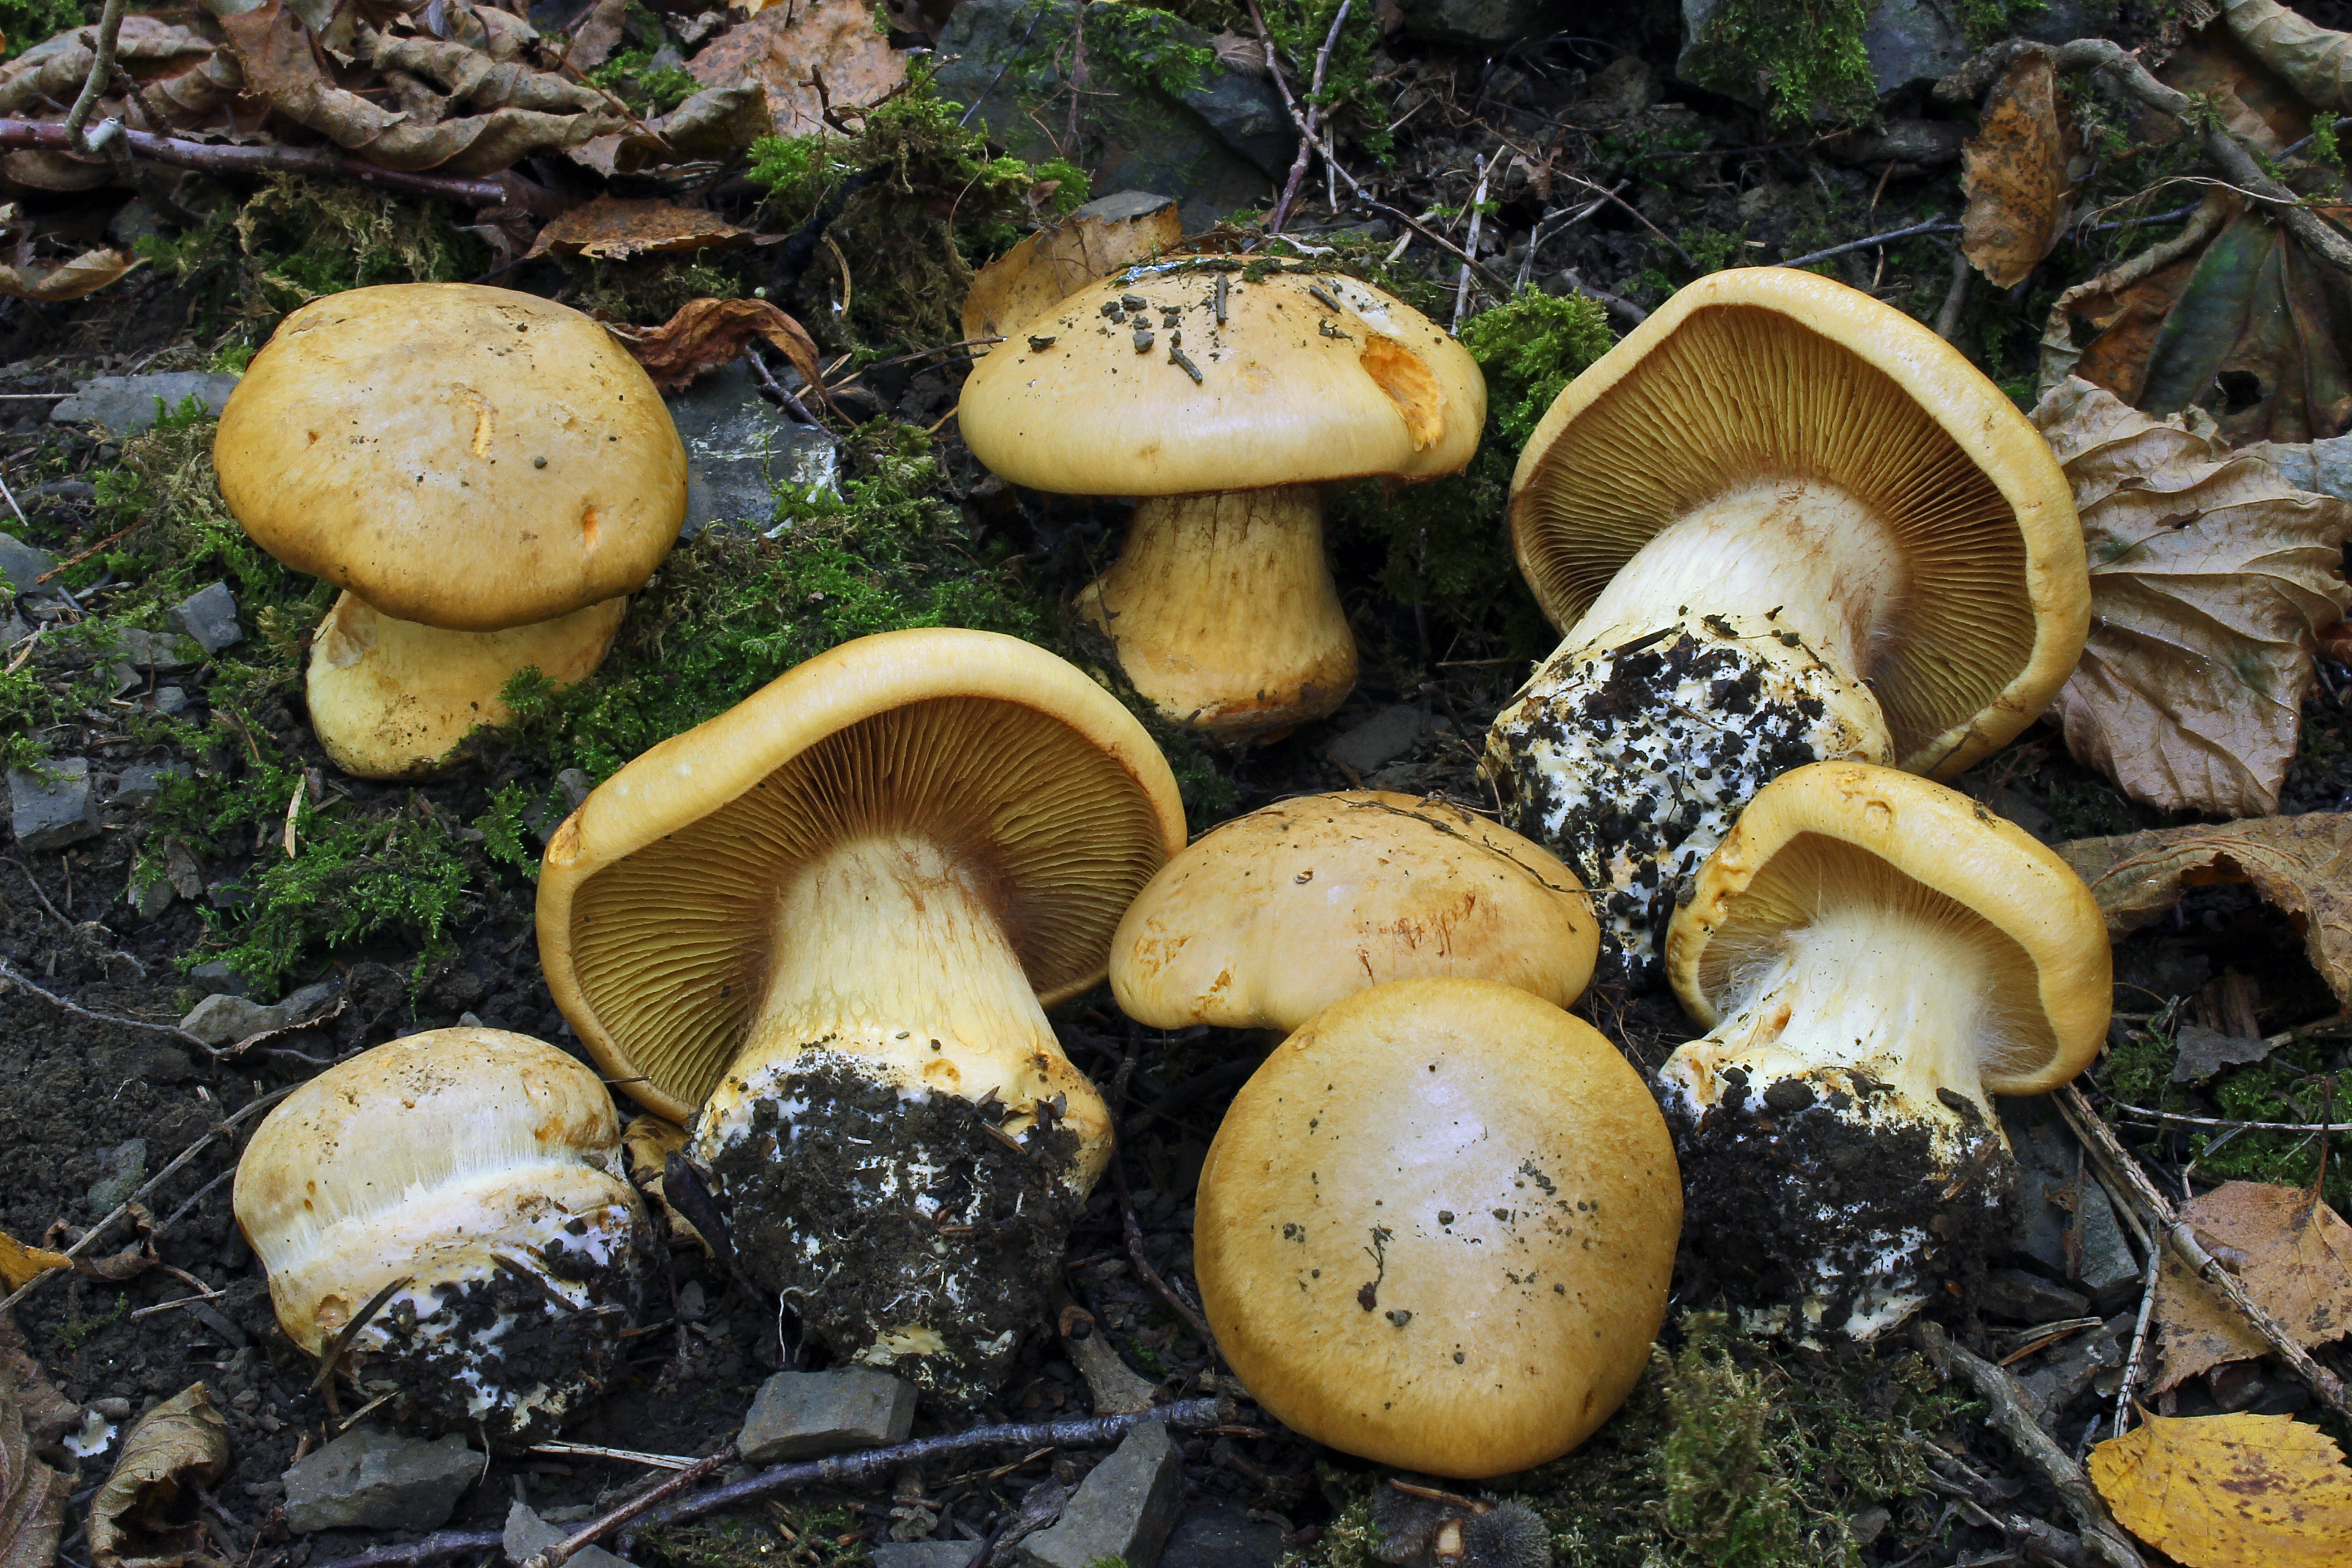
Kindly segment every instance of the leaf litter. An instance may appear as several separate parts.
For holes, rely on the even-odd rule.
[[[2120,1523],[2188,1568],[2344,1568],[2352,1537],[2352,1476],[2334,1441],[2317,1428],[2284,1415],[2226,1415],[2186,1419],[2148,1415],[2137,1429],[2094,1447],[2087,1461],[2091,1477]]]
[[[2352,1227],[2308,1189],[2233,1181],[2181,1205],[2180,1218],[2194,1226],[2208,1250],[2231,1263],[2242,1286],[2306,1348],[2335,1342],[2352,1330]],[[2150,1392],[2161,1393],[2224,1362],[2267,1354],[2267,1345],[2175,1255],[2168,1253],[2158,1284],[2154,1309],[2162,1363]]]

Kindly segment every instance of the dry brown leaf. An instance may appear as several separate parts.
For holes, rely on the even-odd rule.
[[[2224,15],[2231,30],[2255,58],[2283,79],[2314,107],[2341,113],[2352,108],[2352,35],[2318,26],[2275,0],[2225,0]]]
[[[2287,1417],[2242,1415],[2171,1418],[2150,1415],[2137,1429],[2094,1447],[2086,1461],[2091,1479],[2120,1523],[2187,1568],[2348,1568],[2352,1554],[2352,1475],[2332,1440],[2316,1427]]]
[[[685,207],[658,198],[626,200],[607,196],[599,197],[547,223],[528,254],[532,258],[551,252],[619,262],[647,254],[739,247],[752,241],[751,231],[739,228],[704,209]]]
[[[823,395],[816,345],[798,321],[768,300],[742,299],[701,299],[687,302],[664,326],[639,328],[606,322],[607,330],[626,345],[661,391],[677,391],[702,374],[733,361],[755,336],[764,340],[784,355],[806,381]]]
[[[217,19],[236,52],[247,87],[278,112],[380,165],[404,170],[440,169],[469,176],[499,172],[528,153],[575,147],[598,135],[619,131],[628,121],[607,107],[569,113],[505,108],[426,124],[334,85],[322,72],[305,27],[292,11],[272,0],[256,10]]]
[[[2263,458],[2230,454],[2179,420],[2157,421],[2084,381],[2074,377],[2050,391],[2033,416],[2070,478],[2084,534],[2092,584],[2092,627],[2082,660],[2053,704],[2071,752],[2111,776],[2132,796],[2166,809],[2252,817],[2273,814],[2297,744],[2319,628],[2341,618],[2352,597],[2340,572],[2343,542],[2352,531],[2352,504],[2292,489]]]
[[[1065,298],[1095,280],[1171,250],[1182,240],[1180,210],[1172,198],[1131,191],[1099,199],[1076,209],[1058,224],[1030,236],[979,271],[962,306],[962,334],[968,340],[1010,336]]]
[[[5,1232],[0,1232],[0,1283],[6,1292],[12,1293],[35,1278],[52,1269],[70,1267],[72,1260],[63,1254],[17,1242]]]
[[[194,1489],[218,1479],[228,1468],[228,1427],[203,1383],[197,1383],[151,1410],[126,1434],[115,1469],[91,1500],[88,1529],[93,1568],[177,1568],[203,1552],[204,1536]]]
[[[758,84],[765,89],[776,135],[788,137],[835,133],[823,120],[826,102],[836,111],[874,103],[898,89],[906,79],[906,56],[890,47],[866,0],[814,0],[804,4],[769,7],[716,39],[691,58],[685,68],[698,80],[714,88]],[[825,91],[820,96],[814,79],[821,72]]]
[[[2317,813],[2207,826],[2198,826],[2072,841],[2057,848],[2089,888],[2105,918],[2109,937],[2117,939],[2162,917],[2179,901],[2185,887],[2221,882],[2251,882],[2262,899],[2283,910],[2305,935],[2307,956],[2338,999],[2352,1007],[2352,816]]]
[[[448,107],[454,110],[518,109],[560,113],[603,112],[609,110],[609,100],[593,88],[552,72],[536,70],[518,60],[499,61],[482,51],[454,41],[386,34],[373,35],[368,57],[377,70],[398,69],[430,79],[448,96]]]
[[[2306,1189],[2235,1181],[2188,1201],[2179,1211],[2210,1251],[2231,1248],[2239,1281],[2252,1299],[2275,1318],[2305,1349],[2338,1339],[2352,1329],[2352,1227]],[[2221,1363],[2269,1354],[2267,1343],[2186,1264],[2168,1250],[2153,1310],[2158,1325],[2161,1371],[2150,1392],[2160,1393]]]
[[[0,1381],[9,1382],[16,1391],[18,1413],[30,1445],[37,1452],[48,1447],[81,1420],[81,1410],[47,1382],[10,1313],[0,1310]]]
[[[628,0],[595,0],[572,28],[564,51],[564,61],[576,70],[586,71],[604,64],[622,37],[625,25]]]
[[[14,1368],[0,1363],[0,1568],[50,1568],[60,1534],[64,1509],[73,1485],[70,1479],[44,1464],[34,1457],[35,1442],[27,1433],[25,1414],[26,1398]]]
[[[2023,280],[2053,248],[2071,215],[2067,135],[2060,115],[2054,67],[2048,54],[2033,50],[2020,57],[1988,96],[1979,132],[1963,148],[1963,188],[1969,200],[1962,220],[1962,249],[1967,258],[1997,286],[2007,289]]]

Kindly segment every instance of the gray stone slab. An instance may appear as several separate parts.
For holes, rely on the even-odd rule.
[[[1354,771],[1360,777],[1409,752],[1419,742],[1428,721],[1418,709],[1402,703],[1382,710],[1338,736],[1325,747],[1325,755]]]
[[[113,1147],[101,1157],[105,1174],[87,1190],[86,1202],[95,1216],[106,1215],[127,1201],[147,1176],[149,1147],[145,1139],[133,1138]]]
[[[912,1542],[883,1542],[868,1549],[873,1568],[967,1568],[982,1543],[978,1542],[927,1541]]]
[[[918,1394],[912,1385],[888,1373],[866,1368],[844,1368],[817,1373],[780,1372],[762,1384],[738,1438],[739,1454],[748,1463],[763,1465],[820,1457],[846,1450],[904,1441],[911,1428]]]
[[[444,1523],[483,1470],[483,1457],[468,1449],[461,1434],[450,1434],[434,1442],[402,1436],[379,1426],[365,1426],[341,1436],[284,1473],[287,1527],[299,1532],[332,1529],[433,1530]]]
[[[0,651],[9,650],[34,634],[34,628],[11,607],[5,616],[0,616]]]
[[[1182,1459],[1162,1422],[1147,1422],[1132,1429],[1113,1454],[1090,1472],[1066,1505],[1056,1523],[1023,1542],[1017,1560],[1023,1568],[1087,1568],[1106,1557],[1118,1558],[1129,1568],[1157,1568],[1182,1490]]]
[[[503,1530],[501,1547],[509,1562],[519,1565],[533,1554],[567,1538],[570,1528],[543,1519],[525,1504],[518,1500],[511,1505]],[[591,1545],[572,1554],[566,1561],[577,1568],[633,1568],[626,1560],[600,1546]]]
[[[167,620],[173,629],[198,643],[207,654],[215,654],[244,640],[246,633],[236,618],[237,605],[226,584],[215,582],[193,595],[168,611]]]
[[[824,433],[795,423],[761,395],[752,370],[740,360],[702,377],[666,400],[688,456],[688,498],[681,537],[690,540],[712,526],[763,531],[772,526],[780,490],[796,489],[803,497],[814,488],[838,491],[838,459],[835,445]]]
[[[115,647],[121,658],[140,668],[173,672],[193,668],[203,661],[206,649],[193,637],[178,632],[155,633],[138,628],[122,628],[117,634]]]
[[[119,778],[109,804],[128,808],[142,810],[153,805],[159,798],[166,779],[191,777],[191,767],[184,762],[160,764],[137,763],[126,766]]]
[[[205,995],[225,994],[244,996],[250,992],[250,982],[223,961],[215,960],[196,967],[189,973],[188,979],[192,988]],[[193,897],[194,893],[189,892],[182,896]]]
[[[2042,1265],[2048,1273],[2073,1280],[2090,1297],[2094,1310],[2111,1311],[2137,1293],[2142,1273],[2103,1187],[2084,1165],[2079,1147],[2044,1096],[1997,1100],[1999,1112],[2022,1171],[2017,1194],[2017,1225],[2011,1246]]]
[[[175,685],[158,687],[153,698],[153,707],[160,715],[172,716],[185,711],[191,705],[191,700],[184,689]]]
[[[1407,31],[1419,37],[1456,44],[1504,44],[1554,32],[1552,23],[1565,15],[1562,5],[1550,0],[1399,0]]]
[[[1282,1527],[1268,1521],[1252,1519],[1241,1506],[1225,1502],[1202,1502],[1186,1510],[1169,1537],[1158,1568],[1273,1568],[1285,1555]]]
[[[1984,1313],[2008,1321],[2027,1324],[2039,1324],[2084,1316],[2090,1310],[2088,1298],[2021,1269],[1997,1269],[1990,1271],[1978,1293],[1976,1304]]]
[[[26,543],[9,533],[0,532],[0,583],[17,595],[30,595],[44,592],[36,580],[57,566],[56,558],[46,552]]]
[[[97,835],[100,829],[99,808],[86,758],[53,759],[28,770],[9,771],[12,829],[18,847],[30,853],[55,849]]]
[[[176,413],[190,396],[217,416],[239,380],[234,374],[188,372],[171,372],[126,376],[100,376],[80,384],[74,395],[54,405],[50,417],[57,423],[90,423],[101,425],[112,435],[125,436],[152,428],[162,413]]]
[[[282,1005],[262,1005],[241,996],[217,994],[205,997],[180,1022],[179,1028],[211,1046],[223,1046],[285,1026],[293,1016]]]

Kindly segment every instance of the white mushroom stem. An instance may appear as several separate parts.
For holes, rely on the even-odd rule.
[[[1485,769],[1503,798],[1506,825],[1559,852],[1595,893],[1603,932],[1602,971],[1638,980],[1649,974],[1677,879],[1697,868],[1757,789],[1781,772],[1818,760],[1894,761],[1891,734],[1875,698],[1863,682],[1907,598],[1907,576],[1896,539],[1870,508],[1837,487],[1795,479],[1747,484],[1700,506],[1654,536],[1621,570],[1494,724]]]
[[[1017,1137],[1037,1122],[1040,1104],[1062,1098],[1057,1119],[1079,1135],[1080,1150],[1065,1180],[1080,1193],[1091,1187],[1108,1158],[1108,1113],[1096,1089],[1066,1058],[1010,942],[986,874],[928,835],[884,832],[850,840],[804,864],[781,891],[772,918],[773,954],[763,999],[741,1049],[697,1122],[697,1154],[707,1161],[749,1129],[753,1111],[814,1049],[856,1059],[873,1079],[909,1096],[938,1092],[1004,1108],[1000,1130]]]
[[[1244,491],[1148,498],[1138,502],[1119,559],[1079,595],[1079,611],[1112,639],[1129,679],[1165,717],[1226,740],[1266,739],[1336,710],[1354,685],[1358,652],[1325,557],[1320,487],[1302,485]]]

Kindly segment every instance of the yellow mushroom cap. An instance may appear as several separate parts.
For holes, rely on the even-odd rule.
[[[650,378],[599,323],[573,310],[525,293],[465,284],[403,284],[360,289],[317,299],[287,317],[249,366],[223,412],[214,449],[220,487],[230,510],[257,543],[292,568],[337,583],[394,618],[453,630],[490,631],[551,619],[637,589],[669,551],[684,518],[687,489],[684,447]]]
[[[641,1104],[679,1121],[691,1117],[738,1052],[761,998],[777,889],[796,866],[854,836],[920,832],[986,874],[1027,982],[1047,1006],[1100,982],[1112,933],[1129,900],[1185,838],[1181,798],[1164,757],[1128,710],[1077,669],[1037,647],[992,632],[913,628],[855,640],[794,668],[730,710],[649,750],[601,785],[550,841],[536,905],[541,955],[553,998],[602,1065]]]
[[[1871,509],[1901,543],[1910,572],[1909,593],[1866,676],[1885,714],[1902,767],[1948,778],[2009,740],[2041,713],[2078,659],[2087,630],[2089,595],[2084,546],[2069,485],[2044,441],[2005,395],[1956,350],[1904,313],[1832,280],[1782,268],[1718,271],[1685,288],[1565,389],[1532,435],[1515,472],[1509,518],[1521,573],[1557,626],[1571,625],[1621,566],[1657,532],[1706,501],[1759,479],[1802,478],[1841,487]]]
[[[994,473],[1015,483],[1056,493],[1135,497],[1221,492],[1376,476],[1422,479],[1458,471],[1475,451],[1486,408],[1483,375],[1466,351],[1433,322],[1387,293],[1344,276],[1287,270],[1250,280],[1230,258],[1190,258],[1128,268],[1066,299],[977,363],[963,390],[958,420],[967,446]],[[1115,325],[1103,308],[1131,297],[1148,307]],[[1221,279],[1226,319],[1217,321]],[[1198,381],[1172,355],[1189,359]],[[1139,328],[1150,342],[1139,352]]]
[[[1364,1458],[1449,1477],[1477,1478],[1520,1470],[1568,1452],[1611,1415],[1639,1378],[1665,1309],[1683,1207],[1679,1175],[1665,1124],[1636,1071],[1591,1026],[1515,986],[1450,977],[1377,985],[1332,1005],[1278,1047],[1239,1093],[1202,1168],[1193,1248],[1203,1304],[1221,1349],[1255,1398],[1297,1432]]]
[[[1598,925],[1576,876],[1547,850],[1517,834],[1439,799],[1359,790],[1286,800],[1221,825],[1173,858],[1135,900],[1113,941],[1109,977],[1121,1010],[1151,1027],[1178,1028],[1195,1024],[1293,1030],[1339,998],[1381,982],[1459,974],[1501,981],[1565,1007],[1581,993],[1598,955]]]
[[[1747,973],[1785,931],[1811,923],[1834,900],[1849,897],[1932,913],[1944,939],[1982,950],[1995,967],[1996,1029],[1979,1047],[1981,1082],[1989,1094],[2043,1093],[2070,1080],[2097,1058],[2112,1006],[2112,954],[2097,904],[2074,871],[2052,850],[1963,794],[1911,774],[1866,763],[1831,762],[1798,768],[1764,786],[1696,875],[1690,900],[1676,911],[1667,933],[1666,967],[1678,998],[1702,1027],[1714,1028]]]

